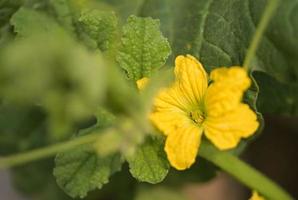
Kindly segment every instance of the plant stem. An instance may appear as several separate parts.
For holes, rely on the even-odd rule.
[[[221,168],[228,173],[247,186],[252,189],[257,191],[261,194],[267,198],[271,200],[290,200],[294,199],[285,191],[279,186],[271,180],[255,169],[231,154],[227,152],[221,151],[217,149],[211,144],[206,142],[202,142],[199,154],[202,157],[210,161]]]
[[[58,143],[53,145],[22,153],[12,155],[12,156],[3,157],[2,159],[0,156],[0,169],[5,169],[10,167],[17,166],[23,164],[40,159],[56,155],[57,153],[72,149],[73,148],[79,145],[91,143],[95,142],[98,137],[98,134],[93,133],[95,134],[91,134],[79,137],[70,141]]]
[[[245,58],[243,66],[246,70],[250,70],[251,66],[252,59],[254,58],[256,51],[259,45],[263,35],[268,25],[270,20],[279,4],[279,0],[269,0],[269,2],[264,11],[259,24],[258,25],[247,53]]]

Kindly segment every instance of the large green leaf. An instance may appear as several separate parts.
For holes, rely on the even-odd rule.
[[[127,23],[123,28],[122,44],[119,51],[117,59],[120,65],[127,73],[130,79],[137,80],[143,77],[150,77],[152,73],[161,67],[165,62],[170,53],[170,47],[168,42],[166,38],[164,38],[159,29],[159,21],[151,18],[143,18],[132,16],[128,18]]]
[[[156,18],[161,18],[161,23],[162,27],[166,26],[166,28],[162,28],[171,40],[174,55],[190,53],[200,59],[205,66],[211,67],[235,64],[240,64],[240,54],[244,55],[244,50],[241,50],[240,46],[247,46],[249,38],[248,37],[244,43],[243,38],[240,42],[234,34],[241,35],[240,22],[244,19],[238,17],[242,15],[237,8],[236,0],[228,1],[214,1],[208,0],[188,1],[169,1],[165,0],[161,1],[153,0],[146,0],[142,8],[140,15],[145,16],[152,16]],[[241,1],[238,6],[240,9]]]
[[[290,116],[298,116],[298,84],[291,84],[281,83],[272,77],[263,72],[254,72],[254,77],[258,82],[260,86],[260,91],[258,97],[257,108],[258,106],[259,111],[265,114],[280,114]]]
[[[120,155],[116,154],[105,157],[101,157],[94,152],[93,148],[88,145],[82,145],[84,146],[79,146],[64,153],[59,153],[56,158],[56,166],[54,169],[54,175],[56,178],[58,184],[66,193],[72,197],[80,197],[82,198],[86,196],[88,192],[93,190],[97,188],[99,189],[108,182],[110,176],[117,171],[121,169],[122,161]]]
[[[298,81],[298,70],[297,66],[298,60],[298,45],[297,47],[298,39],[298,0],[284,0],[280,2],[275,15],[272,20],[268,28],[264,39],[263,44],[258,51],[258,64],[260,68],[278,80],[290,83],[294,81]],[[255,22],[260,18],[260,14],[264,8],[264,4],[265,0],[263,0],[258,3],[252,1],[250,8],[253,18]]]
[[[163,149],[164,143],[162,138],[154,138],[148,137],[144,143],[137,148],[135,153],[131,156],[127,158],[131,174],[138,180],[143,182],[156,183],[160,182],[164,179],[168,172],[169,168],[169,164],[167,160],[166,155]]]
[[[248,47],[253,36],[267,1],[263,0],[258,1],[248,0],[224,0],[220,1],[204,0],[190,1],[146,0],[141,10],[140,16],[152,16],[157,18],[161,18],[161,25],[167,36],[171,38],[174,55],[190,53],[199,58],[202,62],[209,70],[215,67],[221,66],[242,65]],[[265,71],[280,80],[286,81],[297,80],[297,69],[296,65],[298,56],[297,44],[298,38],[298,31],[294,31],[298,29],[297,0],[284,0],[280,5],[257,52],[254,67]]]

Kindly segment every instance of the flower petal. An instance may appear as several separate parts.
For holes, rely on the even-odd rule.
[[[243,68],[239,67],[231,67],[229,68],[223,67],[216,69],[212,71],[210,76],[213,81],[213,83],[208,87],[205,98],[205,108],[208,116],[219,116],[236,108],[240,103],[242,99],[244,91],[250,86],[251,82],[246,72]]]
[[[236,89],[234,89],[221,83],[212,83],[208,88],[206,93],[205,100],[205,111],[207,116],[210,117],[215,117],[220,116],[235,109],[240,103],[242,99],[243,93],[244,92]]]
[[[194,57],[190,55],[185,56],[181,56],[181,55],[176,58],[175,63],[175,73],[177,84],[177,86],[181,91],[187,99],[192,105],[197,105],[201,103],[206,90],[208,86],[208,79],[207,74],[204,69],[200,62]]]
[[[189,113],[194,106],[198,107],[199,103],[197,102],[203,103],[202,99],[207,88],[207,75],[201,64],[193,57],[189,55],[185,56],[177,56],[175,63],[176,63],[175,72],[176,79],[172,86],[168,88],[162,89],[158,94],[155,99],[153,107],[153,111],[150,116],[151,121],[166,135],[176,129],[181,123],[181,121],[190,120]]]
[[[172,84],[174,85],[169,88],[161,89],[156,97],[154,101],[154,111],[159,111],[161,112],[165,110],[174,110],[178,109],[183,111],[187,111],[189,108],[189,103],[185,97],[184,96],[180,89],[176,87],[176,84]]]
[[[190,167],[195,161],[198,151],[199,146],[200,144],[202,132],[203,129],[190,122],[189,123],[185,123],[181,126],[169,134],[166,140],[165,148],[166,154],[167,152],[168,159],[173,167],[179,170],[183,170]]]
[[[225,67],[221,67],[213,70],[212,71],[210,75],[210,79],[214,81],[215,83],[220,82],[226,85],[227,85],[238,88],[239,90],[244,91],[248,89],[251,83],[251,81],[247,74],[247,71],[243,68],[238,66],[234,66],[229,68]]]
[[[167,135],[177,129],[183,121],[184,122],[190,120],[185,113],[181,110],[174,107],[170,108],[170,107],[167,109],[165,109],[161,111],[153,112],[150,115],[150,119],[155,126],[164,134]]]
[[[204,123],[204,131],[207,138],[219,149],[224,150],[236,147],[239,142],[241,138],[246,138],[252,135],[257,129],[259,125],[256,114],[250,109],[248,105],[241,103],[237,108],[232,111],[226,113],[226,114],[216,117],[208,117]]]

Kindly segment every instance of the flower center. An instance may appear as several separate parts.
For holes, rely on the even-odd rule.
[[[199,110],[193,110],[195,111],[191,111],[189,114],[191,118],[194,122],[198,124],[202,124],[205,119],[205,114]]]

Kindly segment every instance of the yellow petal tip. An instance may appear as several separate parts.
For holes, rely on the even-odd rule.
[[[139,90],[143,90],[147,85],[149,81],[149,78],[145,77],[143,77],[143,78],[136,81],[137,87]]]
[[[253,193],[250,199],[248,200],[265,200],[265,198],[259,195],[257,191],[253,191]]]
[[[245,69],[239,66],[233,66],[228,68],[226,67],[221,67],[213,70],[210,75],[210,79],[214,81],[215,82],[221,82],[234,87],[238,87],[239,89],[243,91],[249,88],[251,84],[251,81]]]

